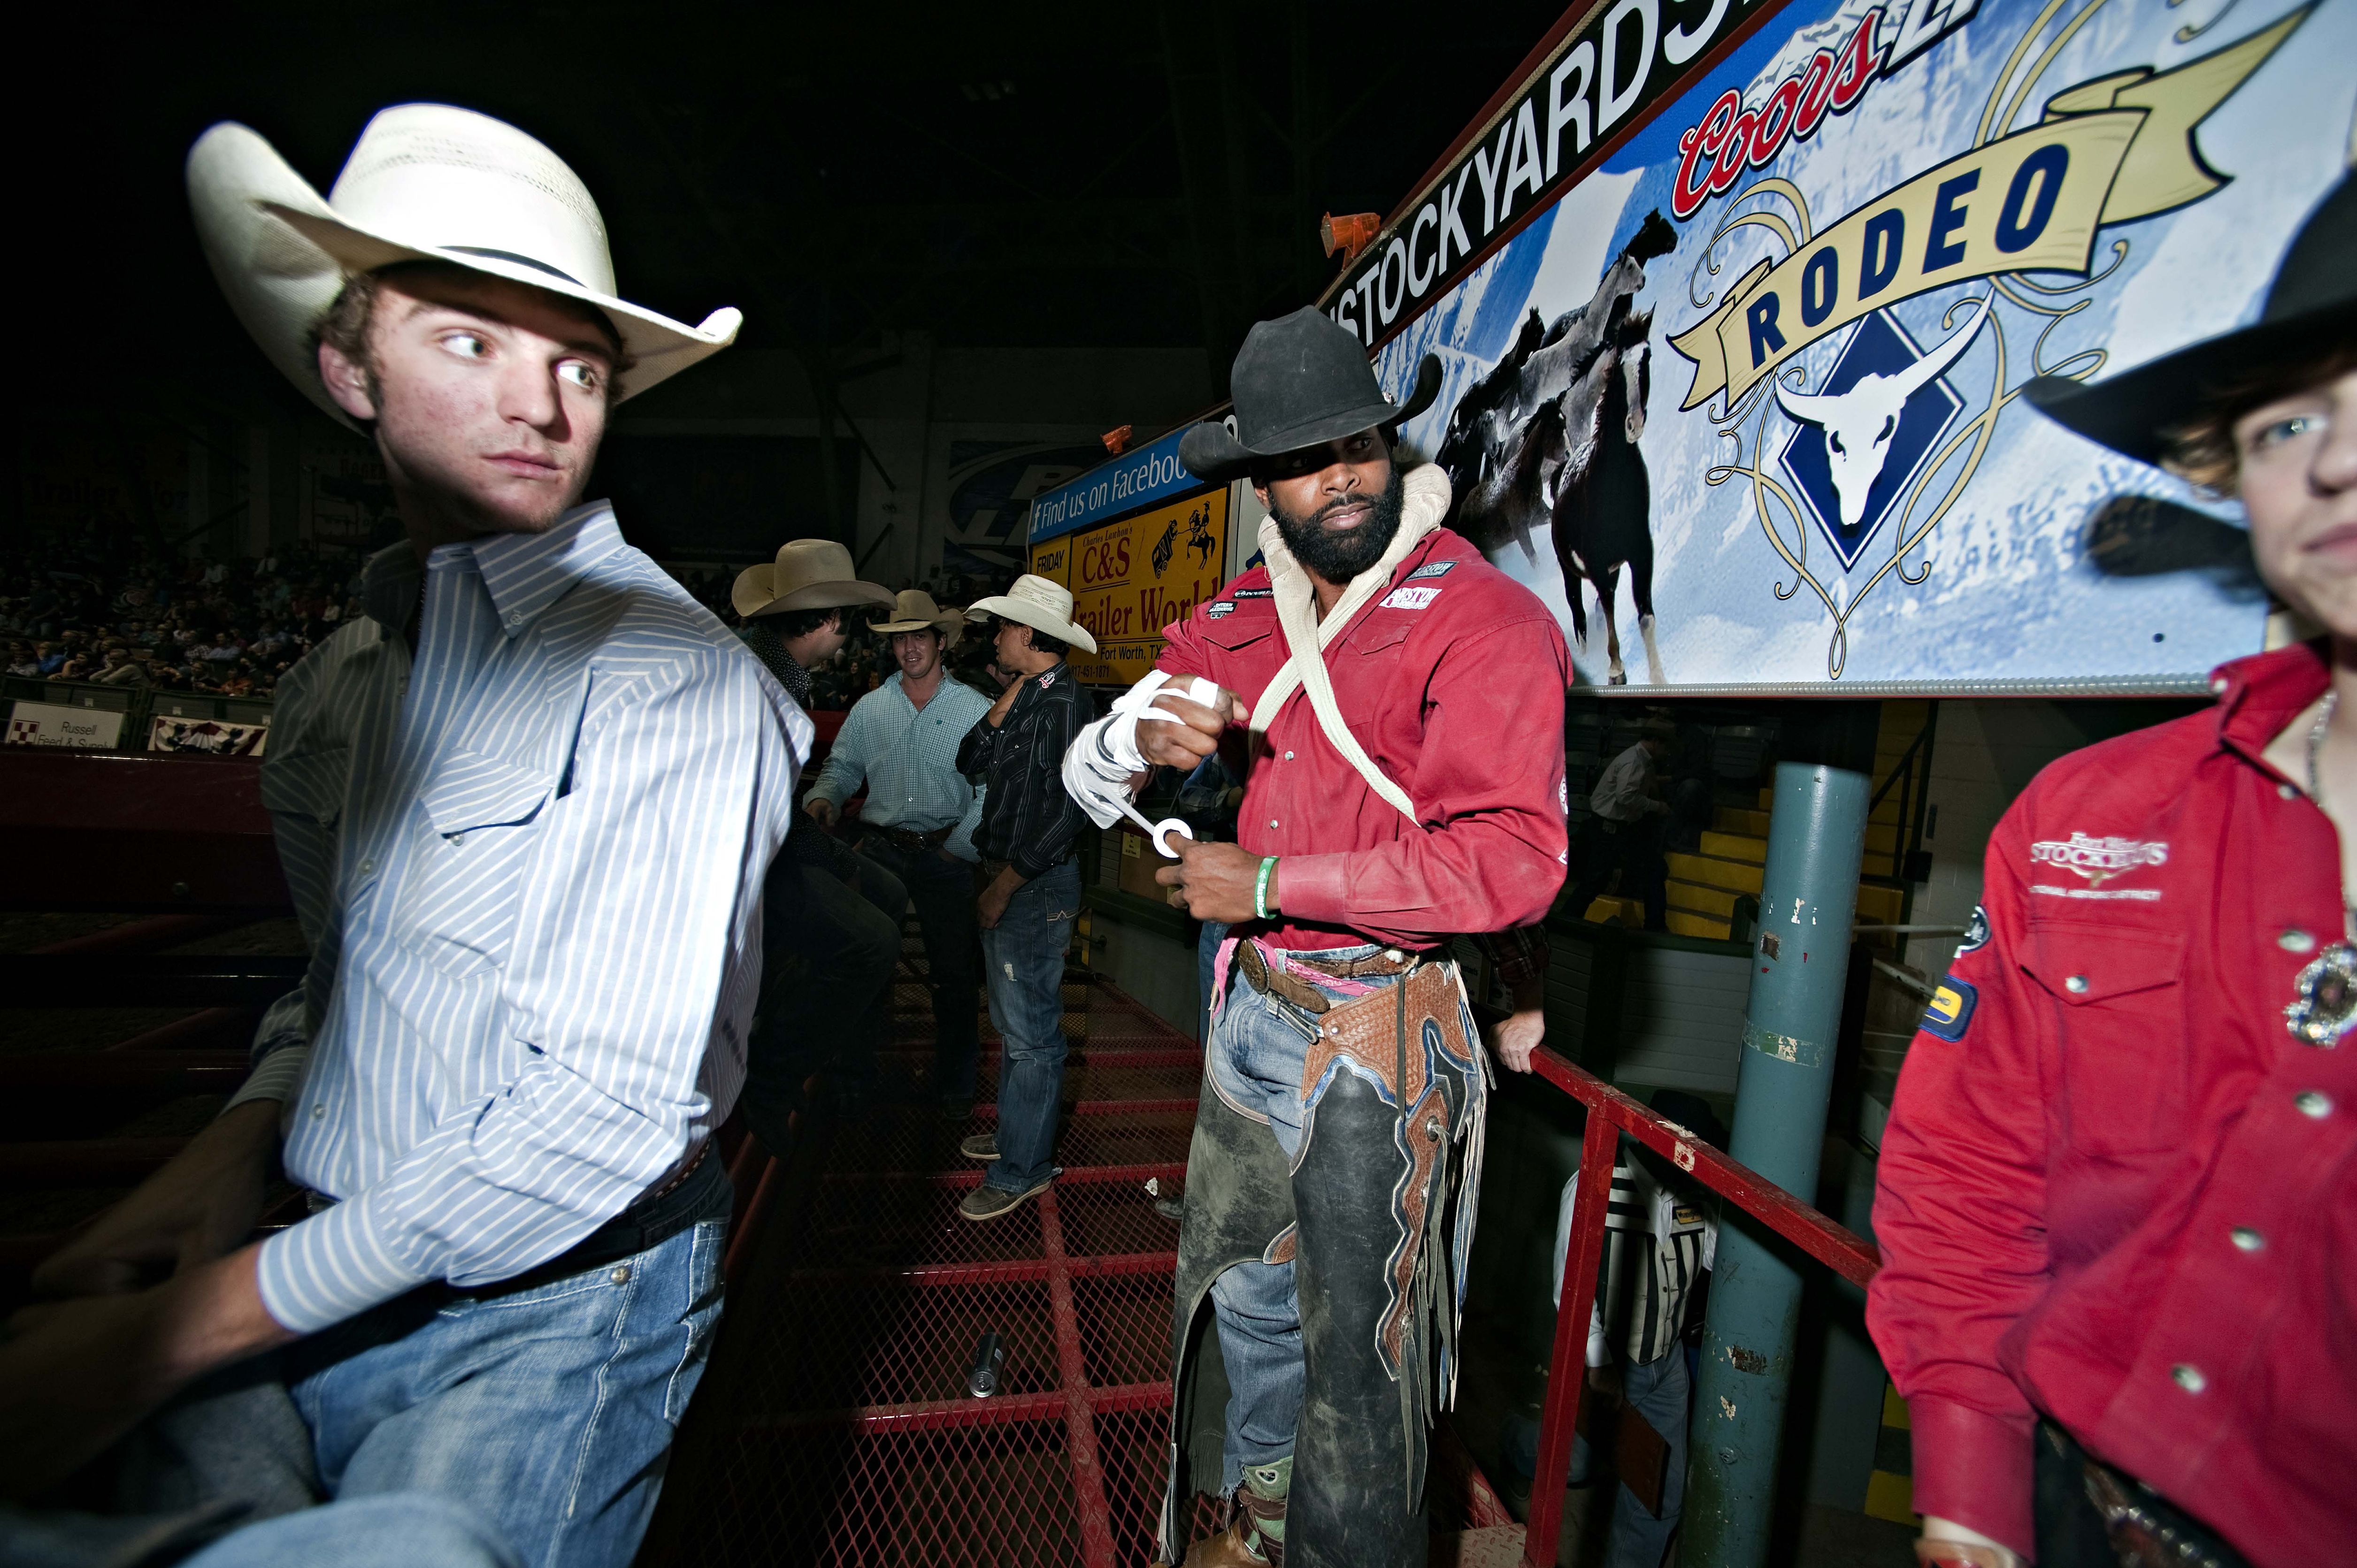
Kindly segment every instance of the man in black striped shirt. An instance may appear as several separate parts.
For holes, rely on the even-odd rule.
[[[1692,1383],[1684,1339],[1715,1256],[1717,1223],[1706,1192],[1651,1152],[1624,1141],[1609,1194],[1604,1276],[1591,1314],[1586,1358],[1592,1387],[1618,1390],[1625,1404],[1661,1434],[1666,1448],[1658,1516],[1624,1484],[1617,1489],[1606,1568],[1658,1568],[1681,1518]],[[1660,1090],[1652,1098],[1653,1110],[1713,1145],[1724,1147],[1726,1130],[1706,1101],[1678,1090]],[[1562,1188],[1552,1273],[1558,1309],[1577,1177],[1576,1170]],[[1536,1423],[1511,1423],[1505,1439],[1507,1468],[1524,1475],[1535,1467]],[[1584,1475],[1588,1458],[1586,1439],[1576,1440],[1572,1474]]]

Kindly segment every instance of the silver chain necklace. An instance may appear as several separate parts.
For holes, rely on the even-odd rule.
[[[2295,981],[2297,1000],[2285,1009],[2287,1028],[2298,1038],[2309,1045],[2330,1049],[2357,1022],[2357,906],[2352,905],[2343,885],[2344,940],[2329,945],[2300,971]],[[2337,708],[2338,691],[2328,691],[2307,738],[2307,779],[2309,798],[2321,810],[2320,757],[2330,722]]]

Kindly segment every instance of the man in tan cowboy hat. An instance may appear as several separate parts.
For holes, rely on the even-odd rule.
[[[92,1560],[164,1539],[192,1548],[233,1528],[238,1563],[517,1563],[619,1568],[634,1554],[720,1306],[717,1244],[732,1195],[709,1138],[737,1100],[759,965],[761,877],[786,830],[812,727],[715,618],[622,536],[608,503],[581,501],[612,406],[729,342],[734,310],[690,328],[619,297],[598,209],[569,167],[524,132],[462,109],[410,103],[376,115],[324,199],[253,131],[223,124],[197,141],[186,169],[199,236],[231,306],[268,357],[326,412],[374,442],[408,538],[368,562],[357,615],[285,678],[262,784],[311,956],[304,982],[264,1017],[247,1083],[173,1162],[41,1267],[37,1289],[68,1298],[0,1344],[0,1467],[9,1495],[33,1494],[178,1395],[135,1439],[172,1499],[80,1535]],[[309,1217],[258,1243],[248,1242],[273,1168],[314,1195]],[[16,1561],[38,1520],[0,1514],[0,1560]]]
[[[800,813],[769,875],[765,898],[766,963],[762,1002],[748,1047],[748,1071],[742,1101],[748,1123],[770,1149],[785,1148],[792,1112],[806,1108],[806,1087],[814,1073],[824,1074],[837,1110],[855,1116],[865,1109],[889,1026],[890,984],[900,950],[900,923],[909,891],[888,868],[859,859],[813,816]],[[849,550],[835,541],[807,539],[786,542],[772,561],[745,569],[732,587],[732,602],[743,621],[739,634],[799,704],[810,706],[812,670],[836,657],[849,639],[853,611],[892,604],[888,589],[856,578]]]
[[[1071,856],[1082,814],[1065,791],[1059,773],[1064,750],[1093,714],[1093,704],[1064,662],[1069,647],[1097,650],[1092,633],[1073,622],[1071,591],[1045,578],[1025,574],[1003,595],[978,599],[966,612],[968,618],[993,624],[997,665],[1016,677],[965,736],[956,762],[961,772],[985,777],[987,796],[978,843],[985,882],[978,902],[991,1015],[1004,1040],[996,1132],[969,1136],[961,1147],[967,1157],[990,1162],[983,1182],[960,1206],[964,1218],[980,1221],[1003,1217],[1049,1185],[1065,1057],[1060,988],[1064,961],[1079,908],[1079,876]]]
[[[980,966],[974,879],[984,795],[956,767],[959,745],[990,706],[989,698],[945,674],[943,657],[963,625],[963,612],[941,609],[924,589],[900,591],[887,619],[868,623],[887,639],[897,671],[855,703],[804,805],[817,822],[832,824],[843,802],[866,788],[859,855],[893,874],[915,903],[923,937],[936,1031],[931,1090],[945,1112],[963,1119],[975,1095]]]
[[[858,607],[890,608],[895,601],[889,589],[858,579],[847,547],[832,540],[802,539],[782,544],[773,561],[744,569],[732,586],[731,601],[743,624],[739,634],[804,710],[811,703],[809,670],[841,652],[853,628],[845,611]]]

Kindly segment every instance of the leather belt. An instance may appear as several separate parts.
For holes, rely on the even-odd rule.
[[[1277,997],[1311,1015],[1324,1015],[1334,1002],[1312,983],[1270,967],[1255,942],[1248,939],[1237,943],[1235,968],[1257,992]],[[1354,979],[1371,975],[1390,976],[1407,973],[1424,961],[1424,955],[1392,949],[1354,960],[1322,961],[1300,956],[1289,957],[1288,964],[1336,979]]]
[[[566,1251],[518,1275],[480,1286],[455,1286],[439,1282],[426,1288],[445,1298],[492,1299],[546,1285],[635,1256],[682,1230],[697,1217],[695,1202],[667,1210],[662,1206],[706,1168],[714,1145],[709,1136],[686,1156],[673,1174],[636,1198],[619,1213]]]
[[[2078,1472],[2086,1502],[2101,1521],[2110,1545],[2125,1568],[2249,1568],[2248,1561],[2210,1529],[2132,1477],[2093,1457],[2056,1423],[2042,1420],[2040,1434],[2064,1466]]]
[[[879,834],[896,848],[907,854],[915,854],[937,850],[944,846],[958,824],[953,822],[931,832],[922,833],[897,827],[868,823],[868,831]]]

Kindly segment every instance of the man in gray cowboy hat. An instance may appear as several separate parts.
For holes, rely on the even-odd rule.
[[[1082,814],[1063,789],[1059,769],[1065,750],[1094,708],[1064,660],[1069,647],[1096,652],[1093,635],[1072,620],[1074,598],[1064,586],[1027,573],[1004,594],[978,599],[966,612],[970,619],[992,622],[997,666],[1014,678],[966,735],[956,760],[960,771],[985,779],[987,797],[978,842],[984,879],[977,905],[992,1020],[1004,1041],[996,1131],[965,1138],[961,1152],[988,1165],[982,1184],[960,1204],[963,1218],[980,1222],[1002,1218],[1046,1188],[1055,1174],[1052,1156],[1066,1051],[1061,1026],[1062,968],[1079,911],[1080,884],[1071,854]]]
[[[1882,1145],[1873,1223],[1885,1264],[1868,1289],[1867,1324],[1910,1413],[1920,1560],[1944,1568],[2199,1563],[2282,1568],[2351,1559],[2357,1396],[2357,181],[2344,177],[2292,239],[2255,323],[2089,385],[2052,377],[2029,382],[2028,401],[2076,433],[2242,502],[2260,576],[2314,637],[2224,664],[2212,676],[2216,709],[2116,738],[2052,763],[2008,811],[1989,841],[1983,903],[1910,1047]]]
[[[890,1023],[890,986],[900,951],[900,925],[909,890],[888,869],[859,858],[812,815],[800,812],[767,878],[764,902],[767,967],[757,1024],[748,1042],[748,1070],[742,1101],[748,1122],[771,1150],[786,1149],[791,1114],[805,1105],[812,1075],[823,1072],[837,1110],[854,1117],[866,1110]],[[852,611],[891,605],[889,590],[856,578],[849,550],[834,540],[805,539],[783,544],[773,561],[745,569],[732,586],[732,602],[743,622],[739,634],[797,703],[809,707],[812,671],[839,654],[850,637]]]
[[[858,854],[894,875],[914,901],[923,939],[935,1026],[935,1063],[931,1090],[945,1112],[963,1119],[975,1095],[980,969],[974,877],[985,792],[957,768],[959,746],[992,704],[987,697],[947,675],[943,658],[964,625],[962,611],[942,609],[925,589],[904,589],[886,619],[868,624],[886,638],[896,671],[853,706],[805,802],[805,811],[820,823],[833,824],[843,803],[866,788]]]
[[[761,876],[786,829],[812,727],[714,617],[622,536],[608,503],[581,501],[612,405],[728,343],[734,310],[691,328],[619,298],[597,205],[557,156],[516,128],[449,106],[407,103],[373,118],[325,199],[252,130],[218,124],[195,144],[186,171],[199,240],[240,320],[301,391],[376,447],[408,537],[367,563],[363,607],[283,681],[262,785],[310,955],[305,981],[264,1015],[247,1082],[172,1163],[42,1265],[36,1288],[75,1300],[18,1323],[0,1350],[0,1487],[31,1494],[178,1392],[125,1461],[124,1486],[156,1482],[155,1512],[40,1537],[40,1520],[0,1519],[0,1560],[167,1562],[234,1529],[204,1557],[240,1563],[533,1563],[619,1568],[634,1555],[720,1308],[719,1244],[732,1197],[710,1136],[736,1101],[759,964]],[[308,1217],[257,1243],[247,1240],[274,1170],[313,1194]]]
[[[1404,404],[1383,396],[1355,337],[1313,308],[1254,327],[1234,365],[1235,431],[1203,424],[1181,442],[1181,461],[1202,479],[1248,476],[1270,514],[1258,534],[1265,560],[1172,628],[1157,669],[1066,753],[1066,784],[1101,825],[1114,821],[1152,764],[1190,768],[1219,749],[1247,775],[1236,843],[1186,843],[1159,875],[1178,908],[1233,926],[1217,963],[1207,1071],[1189,1164],[1172,1337],[1178,1426],[1161,1534],[1163,1558],[1200,1568],[1276,1562],[1332,1568],[1421,1563],[1426,1418],[1449,1402],[1484,1124],[1486,1074],[1459,977],[1444,947],[1453,934],[1526,928],[1544,917],[1562,882],[1566,844],[1562,715],[1569,658],[1552,614],[1443,526],[1450,487],[1433,464],[1396,465],[1393,432],[1433,401],[1439,367],[1427,360]],[[1192,1492],[1218,1488],[1238,1503],[1232,1528],[1188,1551],[1181,1524]],[[1202,1398],[1216,1355],[1230,1392],[1222,1413]],[[1208,1296],[1217,1332],[1196,1332]]]

